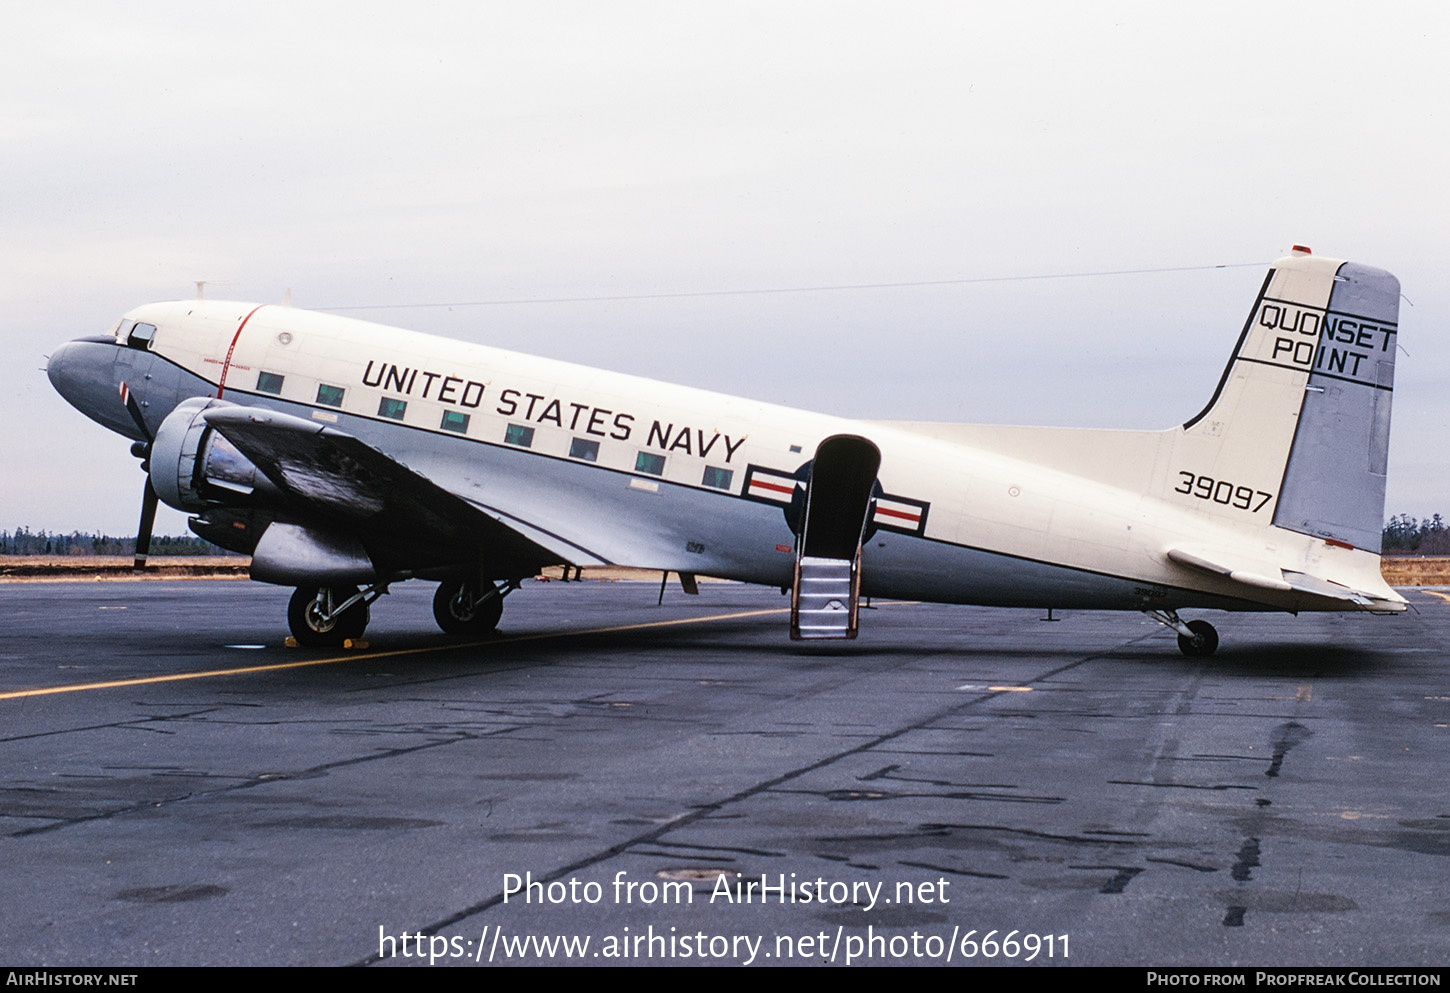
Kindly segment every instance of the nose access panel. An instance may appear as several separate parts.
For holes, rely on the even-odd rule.
[[[797,538],[795,572],[791,610],[791,638],[797,639],[855,638],[857,629],[862,539],[870,518],[873,491],[880,463],[880,452],[872,442],[858,436],[842,435],[825,439],[817,449],[807,482],[801,531]]]

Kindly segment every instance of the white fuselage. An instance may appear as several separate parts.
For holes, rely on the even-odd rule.
[[[1187,545],[1275,569],[1344,574],[1346,583],[1378,583],[1376,555],[1268,525],[1273,511],[1229,522],[1191,495],[1173,495],[1175,439],[1182,429],[1120,432],[893,424],[828,416],[339,317],[281,307],[191,300],[137,308],[125,318],[156,325],[149,353],[178,371],[169,397],[166,373],[148,379],[147,418],[161,418],[181,398],[209,393],[235,402],[278,409],[344,430],[579,565],[610,564],[712,575],[774,585],[790,583],[794,539],[784,509],[795,476],[824,438],[844,434],[866,437],[879,448],[881,497],[861,561],[863,593],[965,603],[1134,609],[1196,605],[1241,609],[1316,609],[1315,597],[1272,589],[1259,590],[1170,561],[1165,550]]]

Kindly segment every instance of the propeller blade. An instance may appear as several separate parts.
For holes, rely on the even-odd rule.
[[[143,570],[146,566],[154,521],[158,503],[158,499],[148,476],[144,484],[141,514],[137,535],[133,571]]]

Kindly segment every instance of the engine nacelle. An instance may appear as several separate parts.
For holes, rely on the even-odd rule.
[[[149,473],[152,487],[161,501],[179,510],[198,511],[218,504],[252,505],[280,500],[281,494],[266,476],[223,436],[206,422],[203,416],[208,409],[236,405],[216,398],[193,397],[177,405],[161,424],[151,446]]]

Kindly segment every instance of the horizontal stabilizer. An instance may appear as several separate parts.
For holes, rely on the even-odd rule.
[[[1234,582],[1259,589],[1286,592],[1290,591],[1353,604],[1357,606],[1398,610],[1404,601],[1396,595],[1355,589],[1342,583],[1298,571],[1282,569],[1267,563],[1232,561],[1232,555],[1173,547],[1166,552],[1167,559],[1177,564],[1226,578]]]
[[[1245,567],[1245,565],[1230,565],[1199,554],[1178,548],[1171,548],[1166,554],[1171,561],[1188,567],[1223,576],[1242,584],[1268,590],[1287,591],[1293,588],[1291,584],[1268,574],[1270,570],[1260,567]],[[1272,572],[1276,573],[1280,571],[1273,568]]]
[[[1341,584],[1303,573],[1285,570],[1283,574],[1294,590],[1318,596],[1341,600],[1368,607],[1378,604],[1396,603],[1369,593],[1354,590]]]

